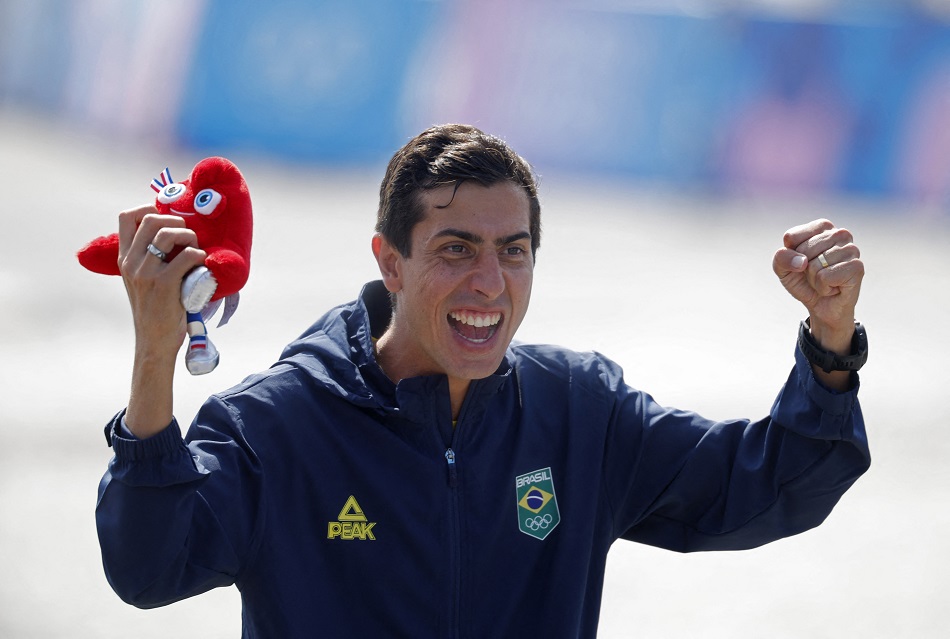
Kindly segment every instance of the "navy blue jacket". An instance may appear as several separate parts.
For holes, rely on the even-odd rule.
[[[375,363],[370,328],[380,333],[388,322],[389,300],[379,282],[365,286],[360,300],[331,310],[287,349],[275,366],[208,400],[183,441],[177,424],[141,442],[121,436],[119,413],[107,429],[116,454],[100,486],[97,521],[106,576],[121,598],[140,607],[160,606],[220,586],[236,584],[242,593],[244,637],[517,637],[590,637],[596,635],[606,555],[618,537],[683,552],[751,548],[822,523],[847,488],[868,468],[870,458],[856,391],[835,394],[818,385],[801,353],[768,418],[758,421],[710,422],[695,414],[658,406],[651,397],[624,384],[620,367],[602,356],[545,346],[512,346],[495,375],[472,383],[454,430],[445,376],[425,376],[391,383]]]

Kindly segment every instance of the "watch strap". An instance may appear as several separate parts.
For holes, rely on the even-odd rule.
[[[798,340],[798,345],[801,351],[808,361],[817,366],[827,373],[834,371],[857,371],[866,363],[868,355],[868,343],[866,331],[861,323],[856,321],[851,344],[851,354],[846,356],[824,349],[815,339],[810,330],[810,318],[806,318],[800,325]]]

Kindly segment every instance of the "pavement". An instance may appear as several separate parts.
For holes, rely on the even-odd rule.
[[[870,334],[870,360],[862,375],[861,395],[874,463],[819,529],[748,552],[681,555],[624,542],[614,545],[606,578],[600,636],[608,638],[751,637],[943,637],[947,629],[943,609],[950,586],[950,445],[946,422],[948,282],[950,217],[944,209],[896,201],[681,194],[574,175],[543,175],[544,236],[536,270],[532,306],[518,338],[604,352],[624,366],[628,383],[648,391],[662,403],[720,418],[764,416],[790,369],[800,308],[779,286],[769,264],[786,228],[820,216],[852,229],[868,270],[858,311]],[[141,145],[6,108],[0,110],[0,209],[6,233],[0,264],[0,561],[0,638],[240,637],[240,598],[232,587],[160,609],[142,612],[119,601],[103,577],[94,520],[97,484],[111,456],[101,427],[127,400],[133,340],[127,303],[120,279],[90,274],[77,265],[73,253],[90,239],[114,231],[117,212],[152,199],[147,182],[166,166],[183,175],[201,156],[192,151]],[[382,167],[361,171],[287,165],[257,155],[231,155],[248,178],[255,205],[254,264],[240,309],[227,327],[211,330],[223,360],[215,373],[194,379],[181,366],[176,379],[176,415],[188,423],[204,398],[273,363],[283,347],[331,305],[354,298],[363,282],[376,276],[369,246]]]

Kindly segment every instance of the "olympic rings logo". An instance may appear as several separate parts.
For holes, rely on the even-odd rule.
[[[525,519],[524,523],[527,528],[533,531],[547,529],[553,521],[553,517],[549,514],[542,516],[537,516]]]

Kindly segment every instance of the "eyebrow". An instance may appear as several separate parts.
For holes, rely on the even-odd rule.
[[[485,240],[479,235],[459,229],[447,228],[436,233],[434,237],[455,237],[477,245],[484,244]],[[525,239],[530,240],[531,236],[529,232],[523,231],[511,235],[499,238],[495,240],[495,245],[499,247]]]

